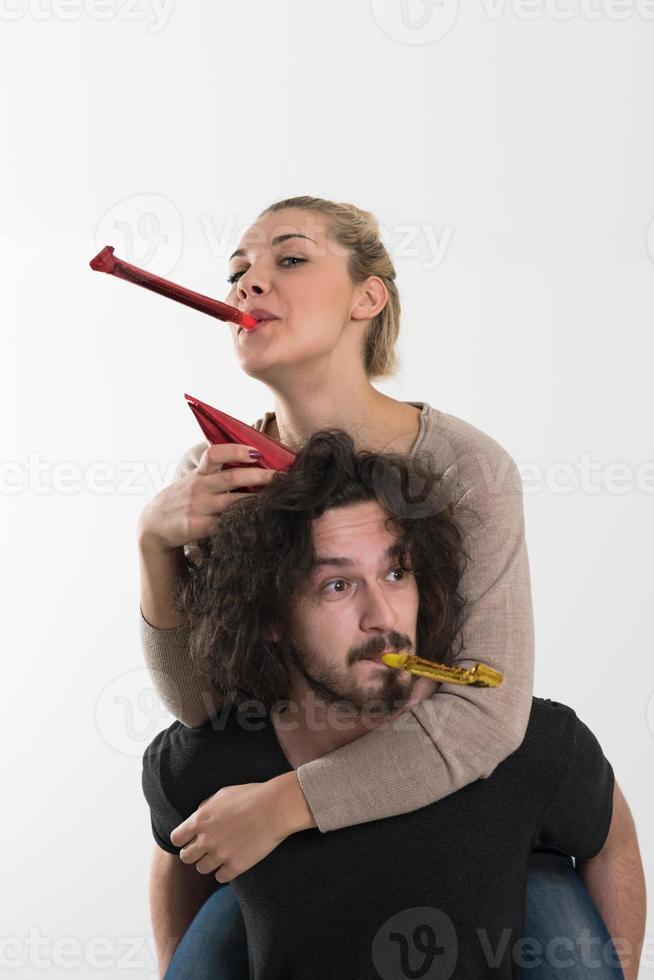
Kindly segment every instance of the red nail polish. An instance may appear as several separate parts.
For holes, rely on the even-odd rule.
[[[289,448],[247,424],[185,393],[186,400],[206,438],[211,444],[228,443],[237,443],[249,446],[260,446],[261,457],[251,457],[257,460],[260,468],[278,471],[288,471],[296,457],[296,453]],[[231,463],[222,464],[224,470],[249,464]],[[238,488],[246,492],[256,492],[262,489],[261,486]]]

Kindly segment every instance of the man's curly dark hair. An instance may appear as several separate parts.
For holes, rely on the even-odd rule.
[[[308,581],[315,556],[312,539],[312,521],[331,508],[375,500],[389,515],[385,524],[398,533],[398,566],[415,574],[419,598],[415,651],[421,656],[444,664],[453,658],[464,602],[457,589],[469,556],[463,551],[463,535],[453,515],[454,505],[446,499],[441,474],[436,473],[426,456],[356,451],[352,438],[343,429],[333,428],[316,431],[298,453],[289,471],[277,471],[268,485],[245,497],[240,497],[219,517],[210,535],[197,542],[201,557],[197,564],[186,559],[188,572],[177,589],[175,603],[190,627],[190,660],[209,676],[218,694],[237,703],[252,699],[269,708],[289,697],[291,679],[284,651],[292,641],[287,626],[288,605]],[[271,639],[277,629],[279,638]]]

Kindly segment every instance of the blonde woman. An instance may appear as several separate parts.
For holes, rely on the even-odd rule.
[[[264,857],[288,835],[313,826],[326,833],[367,821],[383,819],[433,803],[490,774],[523,740],[532,703],[534,658],[533,614],[520,475],[509,453],[491,437],[470,424],[423,401],[402,402],[380,393],[371,382],[396,373],[400,304],[393,264],[381,240],[374,216],[354,206],[306,196],[279,201],[260,214],[230,258],[228,303],[269,320],[250,332],[231,326],[236,359],[244,372],[269,387],[274,405],[254,427],[296,451],[318,430],[333,425],[347,430],[359,449],[427,454],[445,478],[449,498],[460,507],[468,561],[460,589],[467,605],[461,632],[463,647],[455,662],[468,666],[480,660],[504,674],[504,684],[493,690],[434,684],[430,696],[408,708],[409,724],[397,726],[391,721],[359,739],[266,783],[244,787],[237,810],[217,796],[202,808],[208,855],[215,849],[218,888],[206,902],[206,880],[198,890],[198,913],[183,924],[186,931],[167,970],[166,977],[247,977],[247,947],[240,910],[228,882]],[[139,525],[141,573],[141,631],[146,662],[161,699],[179,720],[193,728],[207,722],[221,707],[208,679],[194,668],[190,635],[175,602],[197,549],[194,543],[208,534],[219,516],[239,494],[234,488],[269,483],[271,471],[221,468],[224,462],[252,462],[247,446],[208,446],[204,441],[193,446],[180,461],[175,480],[145,507]],[[526,934],[545,946],[552,935],[576,938],[584,928],[609,943],[608,934],[567,854],[534,849],[528,882]],[[165,899],[155,859],[151,887],[153,926],[159,936],[173,936],[172,900]],[[178,828],[173,844],[183,846],[197,834],[193,817]],[[531,979],[557,975],[553,964],[526,971]],[[593,977],[621,976],[619,967],[595,967]],[[184,864],[183,855],[175,873],[200,877],[193,866]],[[219,864],[214,843],[231,841]],[[568,976],[585,976],[582,963]]]

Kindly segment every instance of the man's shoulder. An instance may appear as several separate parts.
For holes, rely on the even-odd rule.
[[[173,774],[192,760],[195,751],[199,745],[206,744],[206,738],[196,735],[203,730],[199,728],[189,728],[180,722],[176,720],[167,728],[157,733],[147,746],[142,756],[143,778],[147,781],[165,781],[166,777]]]
[[[234,743],[229,733],[233,722],[231,711],[228,717],[221,722],[219,714],[201,727],[188,727],[176,720],[167,728],[156,734],[143,753],[142,762],[142,787],[149,806],[174,827],[204,799],[219,789],[221,784],[229,784],[229,755],[234,756]]]
[[[570,727],[574,725],[577,719],[576,713],[572,707],[564,703],[552,699],[533,696],[530,720],[529,724],[537,727],[539,731],[548,730],[553,734],[557,732],[564,734]]]
[[[179,853],[179,849],[171,846],[169,834],[206,799],[224,786],[240,782],[234,741],[230,734],[232,719],[231,713],[221,724],[220,715],[201,727],[190,728],[176,720],[167,728],[157,733],[143,753],[141,782],[143,792],[151,812],[153,832],[158,845],[172,853]]]
[[[286,770],[281,751],[274,738],[268,715],[248,701],[241,712],[235,704],[228,704],[229,712],[222,718],[220,712],[203,726],[191,729],[177,721],[155,736],[143,754],[142,789],[153,815],[153,829],[158,831],[157,841],[166,848],[169,833],[204,801],[224,787],[250,783],[266,782]]]
[[[234,707],[229,701],[225,701],[216,714],[201,726],[190,727],[177,720],[156,734],[143,753],[143,766],[145,771],[173,774],[185,768],[192,767],[203,757],[216,746],[224,745],[234,727]],[[222,734],[223,739],[216,738]]]
[[[248,771],[260,765],[264,770],[266,763],[266,747],[270,743],[268,714],[263,710],[254,710],[246,703],[242,707],[227,697],[215,715],[201,726],[189,727],[176,720],[167,728],[157,733],[143,753],[143,766],[144,780],[152,779],[166,786],[183,778],[196,779],[208,768],[221,771],[227,782],[236,781],[244,766]]]
[[[577,717],[573,709],[567,705],[550,699],[533,696],[529,719],[523,740],[518,748],[501,763],[496,770],[497,774],[523,784],[533,784],[535,793],[538,785],[543,790],[556,784],[560,779],[565,766],[569,748],[574,737]]]
[[[530,716],[523,742],[517,751],[522,753],[532,761],[537,758],[542,760],[542,764],[557,769],[564,765],[580,722],[574,709],[566,704],[552,699],[533,696]]]

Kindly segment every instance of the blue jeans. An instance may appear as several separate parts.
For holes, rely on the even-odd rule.
[[[522,952],[516,960],[521,967],[520,976],[521,980],[625,980],[614,945],[603,920],[577,872],[569,856],[557,853],[531,851],[529,859],[525,904],[524,938],[535,941],[529,946],[526,941]]]
[[[568,856],[551,852],[530,852],[525,903],[524,942],[514,947],[513,956],[520,967],[520,980],[625,980],[618,957],[605,925]],[[165,976],[165,980],[248,980],[249,972],[246,934],[239,904],[231,884],[223,884],[203,905],[177,947]]]

